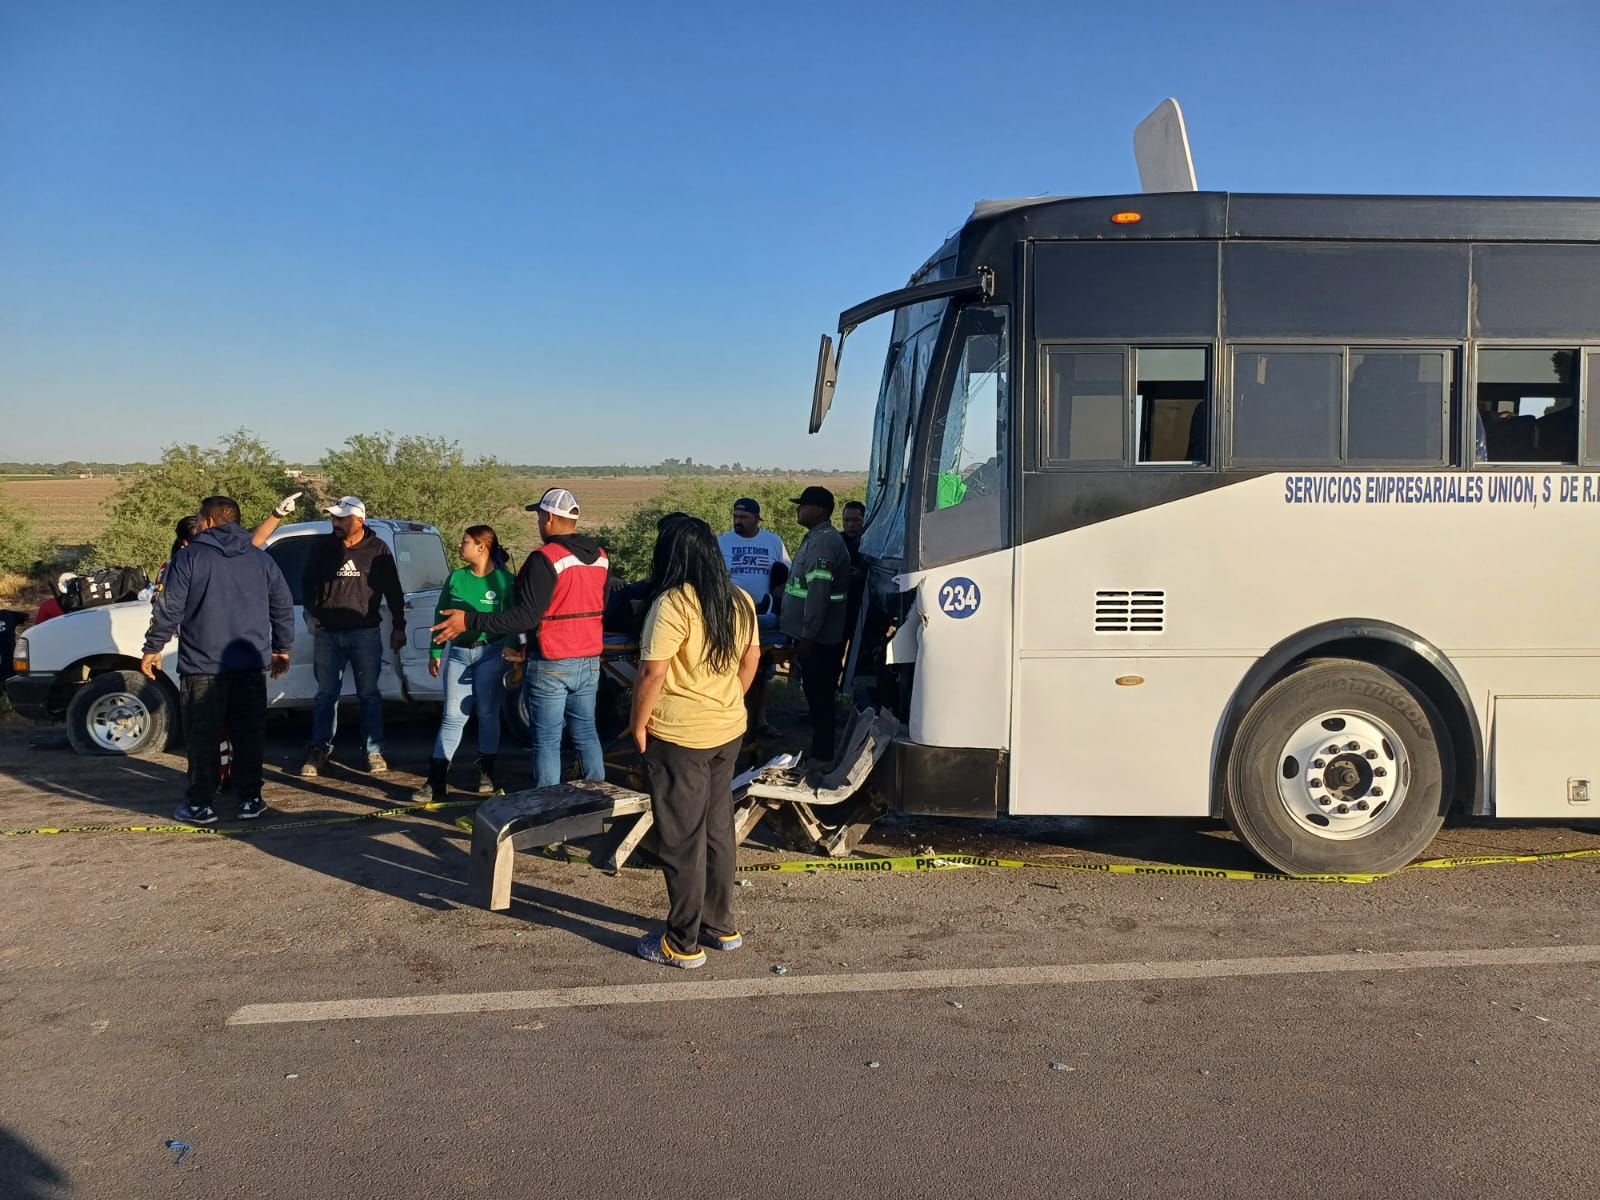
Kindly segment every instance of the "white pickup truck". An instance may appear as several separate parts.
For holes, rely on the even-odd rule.
[[[16,643],[13,675],[6,685],[6,695],[19,715],[43,721],[65,721],[69,741],[80,754],[140,755],[166,749],[178,736],[177,638],[165,648],[162,676],[153,681],[141,676],[139,663],[150,616],[150,603],[135,601],[75,611],[28,628]],[[386,701],[441,701],[441,683],[429,675],[430,629],[438,596],[450,570],[438,530],[432,525],[407,521],[374,519],[365,522],[393,551],[405,599],[407,643],[396,656],[386,646],[381,688]],[[269,705],[280,708],[310,708],[314,700],[313,635],[305,628],[300,576],[314,537],[332,532],[328,520],[280,526],[264,547],[279,565],[294,598],[296,635],[289,672],[269,684]],[[346,672],[345,697],[354,696],[353,676]]]

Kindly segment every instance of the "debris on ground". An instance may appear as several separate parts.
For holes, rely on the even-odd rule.
[[[177,1152],[177,1156],[173,1165],[181,1165],[186,1155],[191,1151],[192,1147],[187,1143],[180,1141],[168,1139],[164,1144],[166,1148]]]
[[[781,964],[774,964],[771,969],[772,973],[778,975],[786,975],[788,970],[787,967]]]

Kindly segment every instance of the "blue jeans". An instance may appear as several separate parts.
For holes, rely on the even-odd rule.
[[[501,728],[502,679],[505,665],[498,642],[469,647],[449,646],[444,653],[440,671],[444,692],[443,714],[432,755],[436,759],[452,760],[459,747],[469,715],[476,714],[479,755],[495,755],[498,751]]]
[[[536,660],[530,656],[526,663],[525,678],[529,719],[532,729],[534,787],[546,787],[561,783],[561,737],[564,724],[578,752],[585,780],[602,781],[605,777],[604,755],[594,721],[600,669],[598,658]]]
[[[331,748],[336,733],[338,706],[346,665],[352,667],[360,706],[361,724],[368,755],[383,752],[383,703],[379,685],[383,654],[383,641],[380,627],[339,631],[320,629],[314,634],[314,673],[318,685],[313,708],[311,747]]]

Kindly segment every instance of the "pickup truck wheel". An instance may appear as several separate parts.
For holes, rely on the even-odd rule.
[[[598,687],[596,701],[596,726],[598,735],[604,743],[608,743],[622,735],[628,727],[631,714],[632,691],[609,676],[602,673]]]
[[[501,710],[502,724],[502,734],[521,746],[531,746],[531,728],[526,702],[526,690],[519,679],[517,684],[505,687]]]
[[[173,700],[165,687],[135,671],[111,671],[95,677],[76,692],[67,708],[66,732],[73,749],[79,754],[146,756],[162,752],[176,723]]]
[[[596,720],[597,732],[603,742],[608,742],[619,736],[627,727],[630,714],[631,692],[606,675],[602,675],[598,685],[596,704]],[[526,688],[520,683],[506,687],[502,703],[502,734],[521,746],[532,746],[531,721],[527,706]]]

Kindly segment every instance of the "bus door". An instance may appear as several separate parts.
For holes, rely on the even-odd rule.
[[[1013,559],[1010,534],[1011,481],[1010,396],[1012,370],[1007,305],[973,305],[960,310],[942,378],[935,390],[919,483],[916,571],[908,581],[915,585],[919,643],[909,719],[910,741],[926,746],[979,749],[999,764],[1009,743],[1013,623]],[[958,804],[982,812],[984,799],[973,795]],[[906,795],[902,802],[914,812],[920,807],[917,795]],[[986,799],[991,813],[997,796]]]

